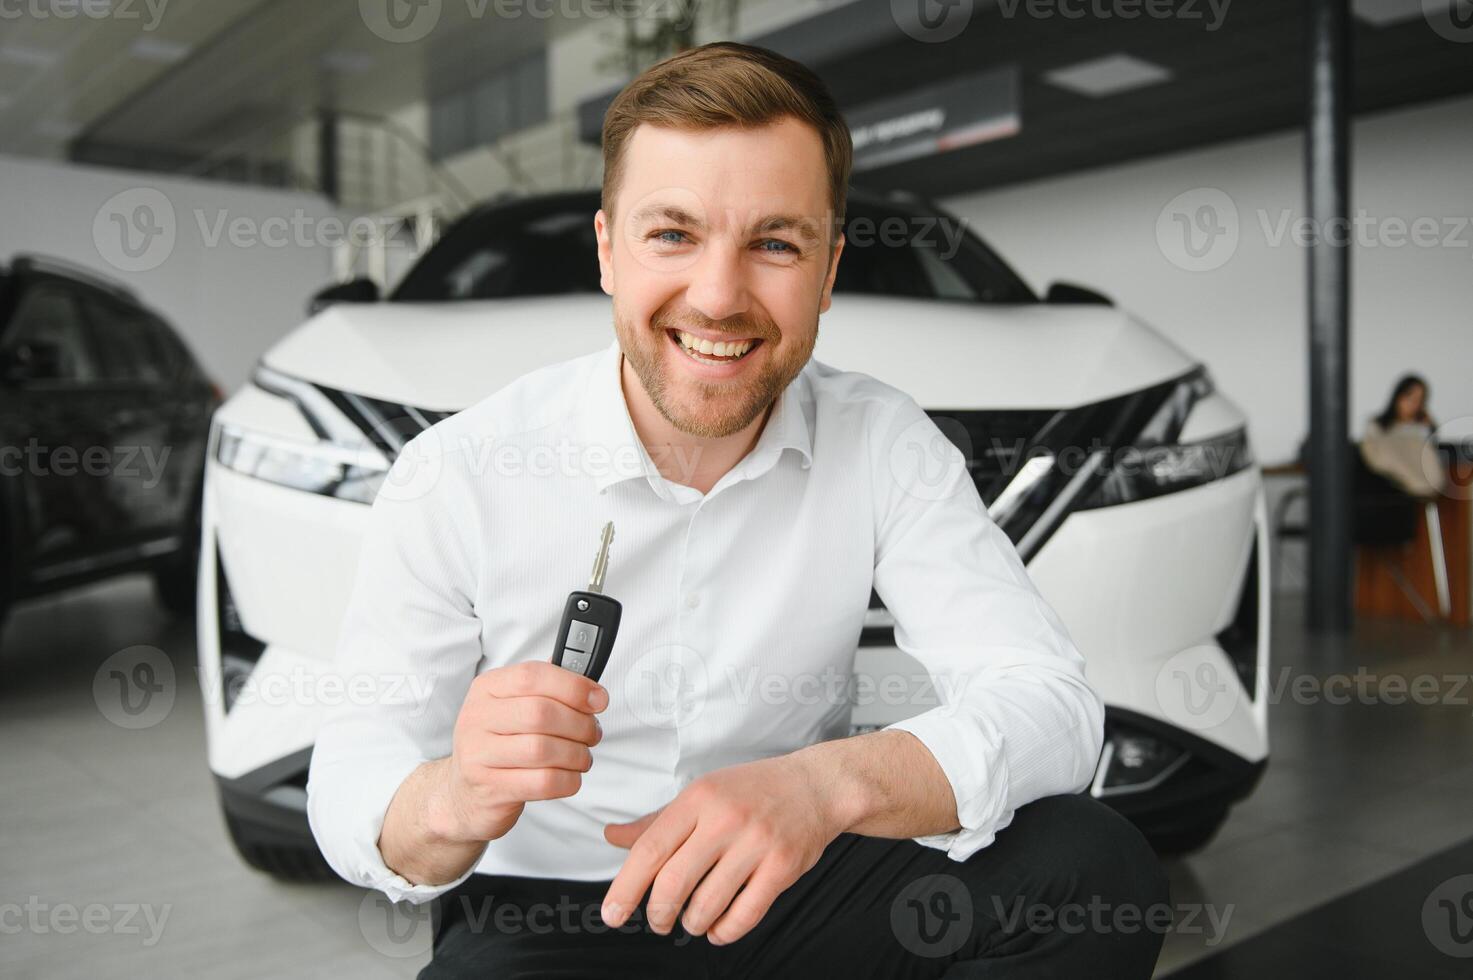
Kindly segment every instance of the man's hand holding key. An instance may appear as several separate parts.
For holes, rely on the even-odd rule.
[[[591,680],[545,662],[526,662],[486,671],[474,679],[458,717],[443,789],[443,830],[453,839],[484,841],[502,837],[518,819],[526,802],[574,796],[581,786],[581,775],[592,767],[591,749],[603,736],[595,715],[609,705],[607,690]]]
[[[503,836],[518,821],[526,802],[574,796],[592,763],[591,749],[603,736],[595,716],[609,705],[608,691],[596,682],[551,663],[532,661],[488,670],[474,678],[456,721],[451,756],[422,766],[404,783],[388,810],[379,843],[387,864],[411,881],[433,883],[454,880],[477,860],[486,842]]]

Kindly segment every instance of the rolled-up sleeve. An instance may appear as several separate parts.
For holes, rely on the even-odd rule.
[[[1020,806],[1049,795],[1077,792],[1090,783],[1103,742],[1103,704],[1084,677],[1084,660],[1060,620],[1029,579],[1014,546],[986,512],[961,453],[912,399],[906,398],[876,431],[875,464],[876,524],[875,589],[895,620],[896,645],[924,665],[936,689],[939,705],[888,727],[912,733],[931,751],[954,791],[960,828],[952,832],[915,838],[918,843],[946,851],[951,858],[962,861],[992,842]]]
[[[389,804],[405,778],[422,763],[450,755],[455,721],[481,659],[480,622],[473,608],[478,558],[467,547],[478,539],[473,508],[466,506],[457,454],[442,454],[429,432],[403,447],[371,509],[351,597],[341,627],[334,667],[343,696],[328,708],[312,754],[307,788],[309,825],[329,865],[348,882],[382,891],[392,901],[426,902],[453,887],[472,873],[440,885],[415,885],[386,866],[377,843]]]

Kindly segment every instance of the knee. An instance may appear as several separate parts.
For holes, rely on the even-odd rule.
[[[1144,914],[1149,910],[1169,908],[1170,893],[1167,875],[1154,851],[1138,829],[1113,809],[1088,795],[1046,797],[1018,810],[1014,821],[1047,857],[1046,864],[1055,887],[1063,886],[1070,894],[1068,901],[1091,901]]]

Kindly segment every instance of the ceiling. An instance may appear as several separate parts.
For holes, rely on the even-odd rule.
[[[921,43],[894,30],[872,47],[829,59],[819,70],[843,106],[859,105],[916,84],[920,67],[933,84],[983,65],[1019,65],[1021,131],[1015,136],[864,173],[861,180],[874,187],[921,188],[934,197],[1080,170],[1304,125],[1308,75],[1305,0],[1235,0],[1213,29],[1208,0],[1173,0],[1167,8],[1201,13],[1202,19],[1096,16],[1078,18],[1023,16],[1028,0],[979,2],[965,31],[943,43]],[[1456,41],[1440,33],[1424,18],[1422,0],[1358,0],[1354,1],[1352,111],[1364,113],[1412,103],[1473,93],[1473,27]],[[1050,80],[1054,73],[1100,59],[1142,63],[1153,83],[1109,95],[1086,94]],[[1071,9],[1113,8],[1108,0],[1073,0]],[[1147,4],[1118,2],[1118,10]],[[1063,1],[1042,8],[1064,9]]]
[[[367,11],[388,0],[25,0],[23,16],[0,17],[0,153],[64,157],[73,141],[144,147],[192,158],[281,131],[322,107],[382,116],[515,60],[586,23],[565,16],[598,0],[565,0],[540,4],[552,17],[497,18],[498,0],[419,0],[436,15],[422,38],[372,21]],[[1303,0],[957,0],[971,14],[967,28],[949,40],[922,43],[896,25],[897,0],[854,0],[755,39],[800,58],[819,70],[843,106],[853,107],[993,65],[1019,66],[1021,131],[1015,136],[864,173],[863,181],[877,187],[919,187],[937,197],[1302,125],[1306,82]],[[1423,0],[1354,0],[1354,109],[1363,112],[1473,92],[1473,45],[1442,37],[1422,14]],[[1076,87],[1129,78],[1131,71],[1154,83],[1102,96]],[[1127,18],[1120,11],[1163,4],[1179,16]],[[68,8],[86,8],[105,16],[57,16]]]
[[[29,14],[0,21],[0,153],[62,157],[73,137],[110,145],[143,147],[184,156],[198,156],[260,133],[280,134],[309,112],[329,108],[381,116],[526,55],[570,25],[559,17],[496,17],[496,9],[513,9],[489,0],[431,0],[422,8],[434,14],[423,38],[376,21],[367,13],[375,3],[355,0],[24,0]],[[47,10],[69,6],[108,10],[108,16],[59,18]],[[556,14],[565,4],[543,5]]]

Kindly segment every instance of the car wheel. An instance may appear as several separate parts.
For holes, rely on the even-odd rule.
[[[338,877],[314,845],[305,845],[298,839],[261,825],[245,821],[227,812],[225,816],[227,828],[233,844],[244,861],[253,868],[283,880],[302,882],[334,880]]]
[[[1229,811],[1225,808],[1166,825],[1150,826],[1140,828],[1157,853],[1162,856],[1182,856],[1202,849],[1214,838],[1226,820]]]

